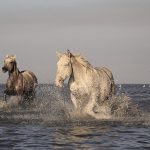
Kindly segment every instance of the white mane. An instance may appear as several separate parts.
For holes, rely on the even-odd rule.
[[[80,64],[85,67],[89,69],[94,69],[92,65],[84,58],[80,55],[73,55],[73,56],[79,64]]]
[[[6,55],[4,59],[5,60],[9,61],[7,62],[12,61],[16,61],[16,55]]]

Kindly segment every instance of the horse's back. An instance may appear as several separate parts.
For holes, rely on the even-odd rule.
[[[95,69],[100,72],[102,72],[106,74],[112,81],[113,79],[113,74],[112,73],[108,68],[104,67],[96,67]]]
[[[33,72],[26,70],[24,71],[21,72],[21,73],[23,77],[28,83],[32,83],[37,84],[38,83],[37,78]]]

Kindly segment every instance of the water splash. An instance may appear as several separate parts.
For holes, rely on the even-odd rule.
[[[63,89],[59,89],[54,86],[44,85],[40,85],[42,86],[38,86],[37,91],[36,98],[32,104],[25,109],[18,105],[19,103],[19,98],[17,97],[12,97],[7,101],[9,102],[0,101],[0,107],[5,109],[0,109],[0,120],[13,122],[30,123],[46,123],[50,125],[63,124],[75,122],[80,124],[82,122],[87,122],[98,121],[94,119],[94,118],[80,114],[79,111],[75,111],[70,99],[69,93],[67,87]],[[125,94],[120,94],[118,95],[112,97],[112,98],[105,102],[101,103],[100,107],[99,108],[99,114],[101,115],[101,119],[103,119],[99,121],[106,120],[112,120],[124,122],[142,122],[142,124],[149,126],[150,124],[150,123],[147,119],[145,122],[145,118],[149,119],[150,121],[150,117],[149,117],[141,112],[137,104],[129,97]],[[105,116],[112,116],[109,119]],[[4,107],[5,104],[8,107]]]

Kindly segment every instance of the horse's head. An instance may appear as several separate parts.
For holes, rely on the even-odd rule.
[[[70,77],[72,73],[72,69],[71,58],[73,56],[68,49],[64,54],[57,53],[58,58],[57,67],[57,72],[55,82],[56,86],[61,87],[62,87],[62,85],[64,81],[65,79],[66,81],[66,78]]]
[[[4,67],[3,65],[2,70],[4,73],[8,71],[9,72],[10,72],[14,69],[14,65],[16,65],[16,56],[12,55],[6,55],[4,59]]]

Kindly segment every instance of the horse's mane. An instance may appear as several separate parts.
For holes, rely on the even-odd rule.
[[[79,64],[80,62],[80,64],[88,69],[93,69],[93,67],[85,58],[80,55],[73,55],[76,60],[76,62],[77,60]]]

